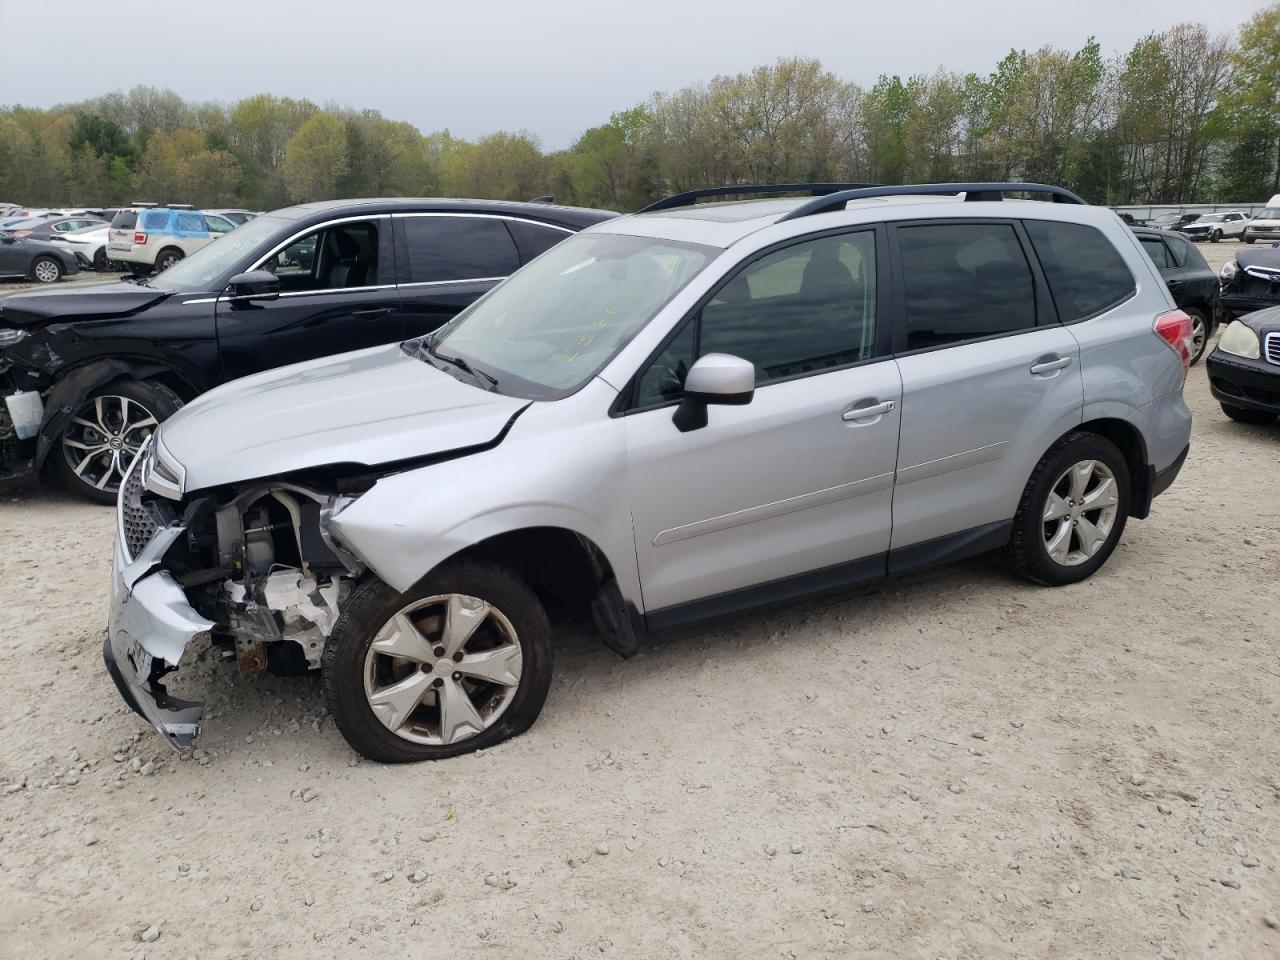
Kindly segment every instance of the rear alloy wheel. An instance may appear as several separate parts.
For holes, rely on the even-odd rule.
[[[1267,424],[1276,420],[1277,415],[1264,411],[1248,408],[1238,407],[1223,403],[1219,403],[1223,411],[1229,418],[1235,421],[1248,424]]]
[[[1195,308],[1188,308],[1184,310],[1190,318],[1192,323],[1191,365],[1195,364],[1203,357],[1210,335],[1209,323],[1203,312]]]
[[[165,248],[157,257],[155,264],[155,271],[158,273],[162,272],[183,259],[184,255],[182,251],[172,248]]]
[[[368,758],[387,763],[446,758],[490,746],[526,730],[538,716],[549,688],[552,658],[547,620],[541,604],[525,584],[503,569],[482,563],[456,562],[441,568],[412,590],[401,595],[376,579],[365,582],[349,599],[325,647],[322,664],[326,697],[338,727],[353,748]]]
[[[85,400],[68,422],[60,439],[60,451],[53,454],[54,468],[69,491],[94,502],[106,504],[114,503],[123,478],[142,444],[158,425],[181,406],[181,400],[163,385],[149,381],[120,380],[108,385],[100,393]]]
[[[37,257],[31,265],[31,278],[40,283],[56,283],[62,278],[64,271],[62,265],[55,259],[51,257]]]
[[[1015,518],[1012,537],[1005,558],[1017,573],[1038,583],[1054,586],[1077,582],[1087,578],[1103,565],[1117,544],[1125,526],[1130,500],[1130,479],[1127,463],[1118,448],[1108,440],[1095,434],[1079,433],[1070,436],[1044,456],[1029,480]]]
[[[105,247],[95,252],[92,263],[95,272],[105,272],[111,269],[111,261],[106,257]]]

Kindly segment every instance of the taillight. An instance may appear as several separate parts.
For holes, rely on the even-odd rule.
[[[1191,318],[1180,309],[1157,315],[1154,325],[1154,330],[1180,357],[1185,377],[1191,364],[1193,341],[1193,327]]]
[[[135,232],[133,239],[133,244],[138,245],[145,245],[147,241],[147,234],[142,232]]]
[[[20,230],[14,231],[10,234],[16,238],[21,238],[30,235],[32,231],[28,230]]]

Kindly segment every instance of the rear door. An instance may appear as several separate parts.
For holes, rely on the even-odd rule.
[[[1022,226],[1013,220],[942,220],[902,223],[891,230],[900,312],[895,336],[898,367],[902,378],[901,433],[893,505],[891,572],[901,572],[933,560],[999,545],[1032,469],[1051,442],[1081,420],[1083,401],[1078,345],[1069,330],[1058,323],[1051,298]]]
[[[293,237],[251,267],[276,272],[282,289],[277,301],[238,302],[223,296],[217,301],[217,328],[224,378],[231,379],[278,366],[401,340],[405,337],[393,269],[394,258],[389,216],[343,219]]]
[[[400,299],[406,337],[420,336],[435,330],[519,267],[520,257],[504,218],[490,215],[459,213],[408,213],[394,215]]]

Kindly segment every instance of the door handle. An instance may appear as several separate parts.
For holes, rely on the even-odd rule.
[[[894,400],[888,400],[870,406],[850,408],[842,413],[842,419],[846,421],[859,421],[883,415],[893,411],[896,405]]]
[[[1054,359],[1046,360],[1035,364],[1030,367],[1030,373],[1037,375],[1048,373],[1063,369],[1069,366],[1072,361],[1070,357],[1060,357]]]
[[[370,308],[353,311],[351,315],[354,318],[358,318],[365,319],[388,315],[394,312],[394,308],[384,307],[386,308]]]

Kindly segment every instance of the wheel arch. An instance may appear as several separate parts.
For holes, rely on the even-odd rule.
[[[1051,449],[1072,433],[1086,432],[1100,436],[1115,444],[1124,456],[1130,475],[1131,496],[1128,515],[1141,520],[1148,515],[1152,496],[1152,472],[1145,440],[1140,431],[1134,424],[1121,418],[1104,416],[1086,420],[1053,442]]]
[[[45,414],[38,433],[34,467],[36,473],[42,470],[58,436],[74,412],[93,391],[115,380],[125,378],[141,381],[153,379],[172,390],[185,404],[200,392],[175,369],[153,361],[114,357],[92,360],[63,371],[47,395],[45,402]]]

